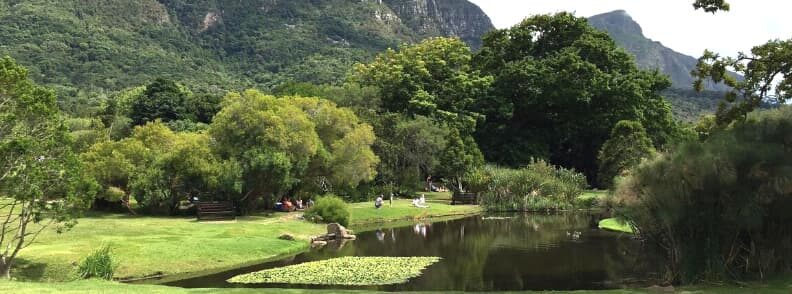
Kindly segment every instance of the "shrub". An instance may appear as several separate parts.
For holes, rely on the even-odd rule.
[[[582,174],[562,168],[550,165],[543,161],[535,161],[525,168],[517,169],[511,169],[492,166],[486,166],[469,173],[464,181],[471,192],[479,193],[480,204],[489,211],[515,211],[562,210],[572,208],[576,197],[586,188],[586,179]]]
[[[115,270],[118,266],[114,259],[109,245],[104,245],[89,255],[79,264],[78,269],[79,276],[84,279],[97,278],[108,280],[112,279]]]
[[[349,226],[350,214],[346,203],[341,198],[331,195],[317,199],[316,204],[306,210],[305,215],[306,219],[328,223],[338,223],[344,226]]]
[[[792,270],[792,213],[792,147],[792,107],[758,114],[728,130],[713,134],[704,142],[689,142],[673,152],[642,164],[617,186],[616,196],[622,206],[616,212],[630,220],[641,236],[664,250],[669,261],[667,278],[671,281],[685,283],[724,278],[737,279],[760,277]]]
[[[612,131],[610,139],[604,143],[599,152],[598,159],[599,164],[598,179],[601,188],[610,188],[613,183],[613,179],[629,169],[639,164],[642,159],[652,157],[655,152],[653,145],[644,128],[639,122],[633,121],[621,121],[616,124]]]

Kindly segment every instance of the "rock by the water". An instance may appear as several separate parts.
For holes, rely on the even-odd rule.
[[[310,238],[312,247],[322,247],[326,245],[330,242],[339,241],[356,240],[356,236],[351,233],[351,230],[346,229],[345,227],[337,223],[331,223],[327,225],[327,234]]]
[[[337,223],[331,223],[327,225],[327,234],[328,236],[332,235],[335,239],[354,239],[357,238],[353,235],[352,235],[350,230],[348,230],[343,226]]]

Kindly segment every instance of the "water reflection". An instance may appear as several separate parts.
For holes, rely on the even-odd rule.
[[[380,229],[379,228],[376,232],[376,236],[379,242],[383,243],[385,242],[385,233]]]
[[[422,238],[426,238],[427,236],[427,228],[432,226],[430,225],[432,224],[418,223],[412,228],[414,228],[413,230],[415,234],[424,237]]]
[[[381,287],[367,287],[362,289],[397,291],[444,291],[549,290],[602,289],[621,287],[625,284],[643,286],[651,285],[662,267],[656,255],[645,252],[637,242],[623,235],[590,229],[588,216],[580,214],[563,215],[498,215],[435,223],[419,223],[403,228],[380,229],[358,234],[358,240],[301,254],[290,260],[275,262],[205,277],[171,283],[168,285],[188,287],[240,287],[244,285],[230,285],[223,281],[235,275],[263,269],[304,262],[344,256],[440,256],[443,260],[427,269],[422,276],[405,284]],[[293,285],[251,285],[261,287],[302,287]]]

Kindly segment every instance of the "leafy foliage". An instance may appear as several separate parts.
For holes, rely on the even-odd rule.
[[[85,177],[83,167],[70,147],[72,142],[59,110],[53,91],[38,86],[28,79],[28,71],[9,57],[0,58],[0,194],[8,198],[0,198],[0,273],[4,278],[10,278],[10,269],[20,251],[36,240],[40,233],[50,225],[56,225],[59,232],[74,225],[74,216],[87,207],[95,192],[96,185]]]
[[[409,279],[420,276],[423,270],[433,264],[440,261],[440,257],[343,257],[338,258],[300,264],[242,275],[231,278],[228,282],[249,284],[258,283],[277,283],[315,285],[341,285],[362,286],[385,285],[406,283]]]
[[[153,212],[164,210],[173,214],[179,201],[186,200],[191,196],[199,196],[203,199],[219,198],[226,200],[235,189],[233,177],[238,174],[229,163],[220,161],[214,154],[210,147],[210,139],[206,134],[194,133],[175,133],[159,121],[142,126],[136,127],[132,137],[118,141],[110,141],[98,143],[81,155],[81,159],[85,162],[93,179],[102,184],[106,192],[99,195],[103,200],[113,202],[120,201],[127,207],[130,196],[135,198],[144,209]],[[119,199],[118,194],[125,195]]]
[[[695,86],[700,91],[705,80],[710,80],[716,83],[724,83],[732,89],[718,107],[717,116],[718,125],[725,126],[736,120],[744,120],[747,114],[768,102],[775,104],[782,104],[792,97],[792,43],[792,39],[788,40],[772,40],[765,44],[752,48],[751,54],[739,53],[736,58],[722,56],[707,50],[699,60],[697,67],[692,73],[697,78]],[[740,80],[729,74],[729,70],[743,75],[744,79]]]
[[[261,196],[270,202],[275,195],[291,188],[305,172],[313,157],[317,155],[321,142],[315,130],[315,125],[306,114],[298,107],[290,104],[287,100],[265,95],[255,90],[248,90],[242,93],[231,93],[226,97],[225,106],[216,117],[209,130],[209,134],[213,138],[215,151],[223,160],[228,160],[238,165],[241,170],[242,194],[239,200],[244,208],[251,208]]]
[[[598,176],[600,187],[609,188],[613,185],[613,178],[620,175],[631,168],[638,165],[642,159],[649,158],[654,155],[655,151],[651,141],[648,137],[644,128],[640,123],[633,121],[621,121],[616,124],[609,139],[603,145],[598,157],[599,165],[599,172]]]
[[[175,81],[159,78],[146,87],[145,91],[132,102],[131,107],[130,117],[135,125],[143,125],[154,120],[159,119],[164,122],[187,119],[185,107],[188,94],[181,88],[177,85]]]
[[[490,211],[529,211],[552,210],[565,210],[573,207],[576,198],[581,195],[587,184],[584,176],[571,170],[552,166],[541,160],[530,163],[527,167],[517,169],[502,168],[489,165],[472,172],[465,178],[470,191],[479,194],[479,203],[486,209]]]
[[[384,186],[394,189],[398,192],[408,193],[422,188],[421,181],[425,176],[433,173],[441,167],[441,154],[445,150],[449,131],[438,125],[430,119],[420,116],[410,119],[398,114],[383,114],[373,119],[378,139],[373,146],[375,151],[381,158],[381,162],[378,168],[379,177],[377,182]]]
[[[356,65],[352,75],[352,81],[378,89],[381,103],[379,123],[374,123],[380,139],[377,146],[383,159],[380,181],[408,191],[412,191],[419,180],[429,175],[448,178],[456,189],[461,189],[461,177],[465,172],[483,164],[483,157],[472,135],[481,116],[475,109],[476,102],[486,96],[493,78],[481,74],[471,66],[472,52],[460,39],[446,38],[433,38],[411,46],[403,46],[397,50],[389,50],[381,54],[371,63]]]
[[[701,9],[707,12],[714,13],[718,11],[730,11],[730,5],[724,0],[696,0],[693,5],[696,10]]]
[[[433,38],[412,46],[402,46],[399,51],[389,50],[381,54],[371,63],[356,65],[353,77],[360,84],[378,87],[382,98],[382,107],[385,111],[405,114],[409,116],[419,115],[426,116],[460,130],[464,135],[472,132],[480,115],[472,110],[473,104],[485,94],[492,80],[490,77],[482,76],[471,67],[471,51],[460,39]]]
[[[586,20],[566,12],[553,15],[534,16],[509,29],[493,31],[484,37],[484,45],[474,59],[475,64],[485,73],[494,76],[494,97],[481,101],[478,109],[483,109],[487,119],[479,128],[476,137],[488,161],[513,166],[523,165],[535,158],[545,158],[556,164],[582,171],[595,183],[597,168],[597,153],[617,122],[623,120],[635,120],[642,123],[656,147],[662,146],[671,140],[677,127],[671,116],[670,107],[659,94],[671,84],[661,73],[638,70],[632,57],[617,47],[608,35],[589,26]]]
[[[792,221],[788,212],[792,207],[792,154],[789,150],[792,127],[792,108],[784,107],[778,110],[763,112],[748,118],[747,122],[735,124],[732,129],[713,134],[704,142],[690,142],[671,153],[643,164],[633,171],[632,175],[620,184],[616,194],[624,206],[620,214],[630,220],[640,235],[656,244],[666,252],[669,262],[668,279],[675,282],[694,282],[703,279],[736,279],[762,277],[792,269],[792,246],[792,233],[788,224]]]
[[[78,271],[80,278],[85,279],[98,278],[100,279],[111,280],[118,266],[112,254],[112,251],[109,245],[104,245],[90,254],[78,265]]]
[[[315,205],[306,210],[305,215],[306,219],[311,219],[328,223],[338,223],[344,226],[349,226],[350,214],[347,204],[342,199],[332,195],[328,195],[320,198],[316,201]]]

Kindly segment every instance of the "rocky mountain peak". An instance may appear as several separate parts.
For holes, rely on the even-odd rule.
[[[491,19],[476,5],[466,0],[384,0],[383,2],[389,6],[407,26],[417,31],[424,36],[457,36],[469,44],[475,49],[481,47],[481,36],[494,29]]]
[[[615,11],[589,17],[589,23],[594,27],[608,33],[616,43],[634,56],[638,65],[646,69],[657,69],[669,76],[675,88],[687,90],[692,90],[694,80],[690,74],[697,64],[697,58],[680,53],[644,36],[641,26],[624,10]],[[706,90],[721,91],[727,90],[726,85],[707,83],[705,86]]]

